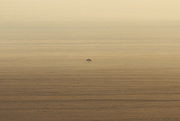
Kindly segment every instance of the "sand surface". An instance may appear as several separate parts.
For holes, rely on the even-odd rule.
[[[67,29],[59,30],[61,35],[52,34],[55,31],[49,30],[49,34],[47,35],[38,29],[33,33],[31,29],[17,30],[15,35],[12,28],[1,33],[0,50],[0,121],[176,121],[180,120],[180,43],[178,39],[177,28],[163,29],[160,26],[159,29],[140,29],[136,30],[132,27],[131,29],[115,31],[117,29],[102,31],[98,30],[91,34],[86,34],[92,30],[85,31],[81,38],[76,34],[80,39],[72,40],[75,34],[68,34],[69,30],[65,31]],[[104,39],[92,39],[99,37],[95,35],[96,32],[105,36],[108,40]],[[93,61],[89,63],[84,60],[90,57]],[[83,40],[84,35],[92,40]],[[144,36],[139,36],[141,31]],[[72,29],[71,33],[76,32]],[[56,38],[50,39],[55,35]],[[65,40],[68,36],[72,37]],[[105,33],[111,32],[109,35]],[[116,33],[112,34],[113,30]],[[46,36],[43,39],[42,35]],[[110,36],[115,38],[108,38]],[[171,31],[172,33],[166,34]]]

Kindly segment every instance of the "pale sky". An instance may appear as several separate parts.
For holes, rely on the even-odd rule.
[[[163,20],[167,21],[171,20],[176,21],[180,20],[180,0],[0,0],[0,22],[9,21],[122,21],[145,20]]]

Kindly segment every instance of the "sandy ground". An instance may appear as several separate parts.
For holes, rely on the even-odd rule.
[[[106,65],[102,66],[102,62],[101,64],[97,62],[87,63],[83,61],[80,66],[76,65],[73,61],[74,67],[71,62],[70,64],[63,68],[50,66],[49,67],[27,66],[21,67],[17,66],[2,66],[0,73],[0,119],[3,121],[75,121],[150,121],[178,121],[180,118],[179,114],[180,112],[180,86],[179,75],[180,69],[176,68],[127,68],[119,67]]]
[[[141,25],[130,27],[117,25],[103,28],[95,25],[87,27],[83,27],[76,25],[78,27],[63,27],[59,24],[52,26],[43,25],[38,27],[38,26],[20,24],[15,26],[9,25],[3,25],[3,30],[1,34],[0,45],[0,121],[180,121],[180,54],[179,29],[177,26],[169,27],[164,23],[165,27],[152,27],[151,25],[141,28]],[[84,60],[90,57],[93,61],[89,63]]]

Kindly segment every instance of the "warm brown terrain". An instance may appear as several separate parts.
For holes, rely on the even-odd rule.
[[[51,29],[49,34],[35,33],[31,33],[27,36],[29,31],[23,31],[24,35],[20,34],[22,30],[18,33],[4,33],[0,42],[0,121],[176,121],[180,120],[180,44],[178,38],[177,29],[166,29],[163,28],[151,30],[151,29],[139,30],[129,29],[118,31],[114,28],[111,32],[115,31],[121,35],[122,39],[115,38],[112,40],[82,40],[65,40],[61,39],[57,40],[43,40],[39,36],[43,35],[50,38],[56,35]],[[109,36],[113,37],[118,35],[108,35],[103,31],[101,36],[105,35],[105,38]],[[89,57],[94,61],[90,63],[84,61]],[[67,31],[63,34],[56,37],[68,36]],[[90,36],[86,32],[82,36]],[[30,39],[38,38],[40,40],[30,40]],[[139,32],[142,32],[143,36],[141,37]],[[96,37],[95,32],[91,35]],[[74,33],[74,29],[70,32]],[[171,31],[173,33],[166,34]],[[137,41],[135,39],[137,35]]]
[[[43,70],[38,68],[30,69],[25,68],[18,73],[16,69],[12,69],[11,73],[7,70],[1,71],[0,100],[0,116],[2,121],[28,121],[32,120],[41,121],[111,121],[140,121],[138,120],[147,121],[167,121],[171,120],[176,121],[179,119],[180,101],[180,85],[178,73],[174,73],[180,71],[179,69],[123,69],[92,69],[83,70],[77,69],[60,71],[52,68]],[[94,63],[88,64],[85,66],[90,66]],[[4,74],[8,71],[9,74]]]

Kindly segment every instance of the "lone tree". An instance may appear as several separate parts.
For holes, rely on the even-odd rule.
[[[89,59],[86,59],[87,62],[91,62],[93,60]]]

